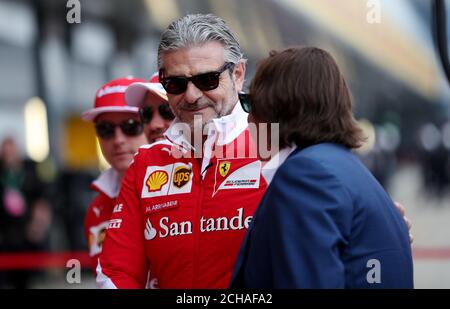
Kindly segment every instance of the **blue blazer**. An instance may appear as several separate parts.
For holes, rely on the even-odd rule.
[[[413,267],[408,229],[401,215],[386,192],[368,170],[350,150],[337,144],[325,143],[301,149],[296,149],[278,169],[256,212],[243,244],[232,276],[231,287],[266,288],[413,288]]]

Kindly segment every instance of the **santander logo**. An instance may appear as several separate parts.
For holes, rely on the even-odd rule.
[[[152,240],[157,234],[157,233],[156,229],[154,229],[149,219],[147,219],[146,226],[144,231],[144,235],[146,240]]]
[[[201,233],[248,229],[250,223],[252,219],[252,216],[248,216],[244,218],[243,208],[239,208],[236,215],[230,218],[226,217],[209,218],[201,217],[200,220],[200,231]],[[145,239],[147,240],[151,240],[158,236],[162,238],[179,236],[192,234],[192,221],[183,221],[177,222],[171,221],[169,217],[165,216],[165,217],[160,218],[158,231],[153,227],[149,219],[147,218],[146,226],[144,231]]]

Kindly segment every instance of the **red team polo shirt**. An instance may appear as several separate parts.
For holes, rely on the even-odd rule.
[[[177,119],[166,133],[167,140],[141,147],[125,175],[121,190],[109,222],[103,250],[97,270],[97,283],[104,288],[145,288],[148,269],[160,288],[227,288],[240,247],[255,210],[261,199],[267,185],[261,174],[261,163],[258,159],[248,131],[247,116],[238,102],[231,114],[214,120],[204,144],[202,159],[193,158],[193,148],[182,135],[177,134]]]

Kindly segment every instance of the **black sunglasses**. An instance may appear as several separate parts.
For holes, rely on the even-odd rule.
[[[163,73],[162,68],[159,72],[159,81],[163,86],[167,93],[176,95],[185,92],[187,88],[187,86],[190,80],[196,87],[202,91],[209,91],[217,88],[219,84],[220,79],[220,75],[225,71],[232,68],[235,64],[230,62],[226,62],[220,70],[204,73],[197,75],[189,77],[179,76],[167,77],[163,77]]]
[[[238,95],[239,99],[241,105],[243,110],[248,113],[252,112],[251,111],[251,104],[250,95],[247,93],[240,92]]]
[[[159,113],[164,120],[173,120],[175,117],[170,108],[168,103],[164,102],[157,107]],[[141,114],[143,122],[146,124],[150,123],[153,117],[154,111],[152,106],[144,106],[141,110]]]
[[[135,136],[140,135],[143,131],[143,125],[140,121],[133,119],[128,119],[119,124],[111,123],[113,122],[102,121],[95,124],[96,133],[99,137],[103,139],[107,139],[112,138],[115,134],[115,130],[116,126],[119,126],[123,133],[128,136]]]

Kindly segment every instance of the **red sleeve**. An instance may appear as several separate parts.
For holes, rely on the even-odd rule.
[[[90,229],[90,228],[96,224],[95,219],[95,215],[93,209],[95,201],[95,199],[90,205],[86,213],[84,220],[84,230],[87,243],[88,247],[89,255],[91,259],[91,267],[95,274],[95,270],[97,262],[98,254],[92,255],[95,236],[91,234]]]
[[[90,237],[90,233],[89,228],[94,224],[92,223],[94,218],[95,217],[92,209],[93,205],[93,201],[89,206],[85,215],[84,220],[84,231],[86,239],[88,246],[89,251],[90,251],[91,243],[92,241]]]
[[[125,174],[117,200],[117,204],[111,216],[106,235],[102,253],[99,259],[99,264],[97,267],[97,284],[102,288],[145,288],[148,269],[148,265],[144,245],[144,228],[142,222],[140,208],[140,193],[136,186],[136,176],[138,169],[137,159],[139,158],[139,154],[135,156],[135,160],[130,166]]]

